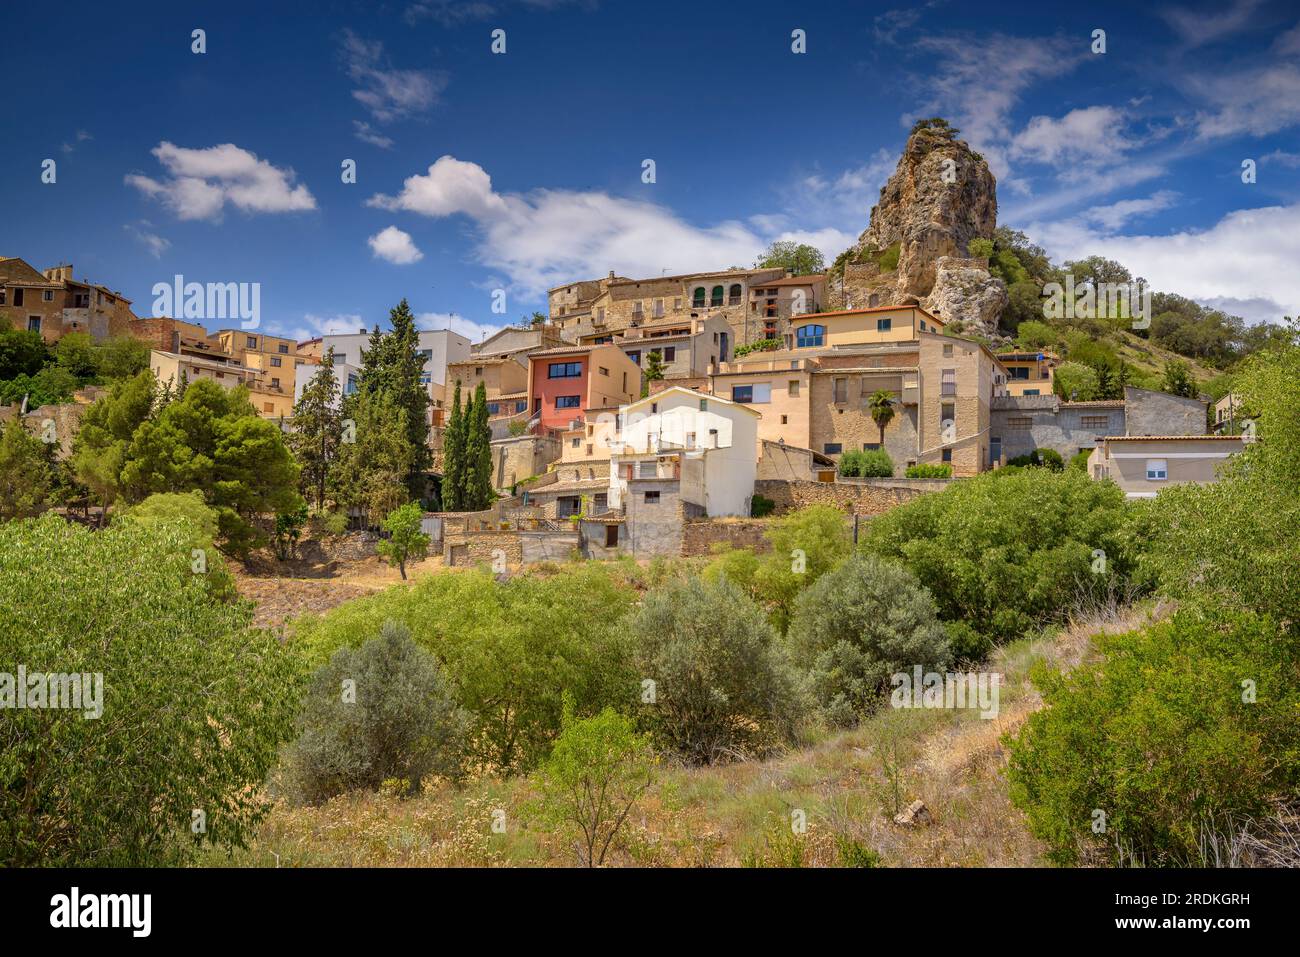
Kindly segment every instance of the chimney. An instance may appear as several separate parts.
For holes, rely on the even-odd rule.
[[[785,278],[789,279],[794,277],[794,269],[785,269]]]
[[[615,272],[614,270],[610,270],[608,276],[609,279],[612,280],[615,278]]]

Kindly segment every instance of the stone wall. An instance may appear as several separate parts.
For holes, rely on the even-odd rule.
[[[1127,386],[1125,390],[1126,422],[1126,435],[1203,435],[1207,427],[1206,402],[1192,398],[1180,397],[1156,391]]]
[[[688,557],[713,554],[715,546],[724,545],[760,552],[770,551],[770,544],[762,535],[770,523],[761,519],[739,520],[705,520],[684,522],[682,529],[682,542],[681,553],[683,557]]]
[[[89,386],[75,392],[72,401],[64,403],[45,405],[28,412],[23,418],[23,425],[31,435],[46,442],[48,436],[52,436],[53,444],[57,444],[56,458],[63,460],[71,454],[72,441],[80,427],[81,419],[90,404],[107,394],[108,388],[101,386]],[[0,426],[17,417],[20,404],[0,407]],[[46,422],[54,424],[52,431],[48,430]]]
[[[481,564],[491,564],[502,555],[507,564],[518,565],[523,561],[521,533],[513,530],[474,530],[459,534],[448,534],[444,540],[444,562],[449,567],[472,567]]]
[[[778,514],[816,504],[831,505],[849,514],[866,515],[881,514],[922,495],[941,490],[951,480],[916,480],[894,479],[825,483],[810,481],[784,481],[762,480],[755,483],[755,493],[774,500]]]
[[[559,439],[542,436],[526,435],[491,442],[491,451],[493,462],[493,485],[499,489],[508,489],[521,480],[545,472],[548,466],[560,458],[561,450]]]

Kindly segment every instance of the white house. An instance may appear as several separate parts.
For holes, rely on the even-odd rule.
[[[697,514],[711,516],[748,516],[757,473],[757,436],[760,413],[746,405],[676,386],[620,407],[614,434],[610,440],[610,482],[608,500],[611,509],[621,508],[640,483],[675,483],[683,506],[693,506]]]
[[[418,332],[418,348],[425,360],[422,381],[426,384],[446,385],[447,369],[449,364],[469,360],[471,352],[471,344],[468,338],[449,330],[427,330]],[[326,335],[322,337],[321,350],[322,355],[332,347],[335,351],[336,367],[343,365],[358,367],[362,364],[362,356],[369,343],[370,333],[363,329],[353,334]]]

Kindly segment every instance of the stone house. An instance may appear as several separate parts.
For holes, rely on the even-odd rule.
[[[617,333],[593,332],[579,337],[580,344],[597,344],[612,343],[618,345],[631,361],[644,369],[652,352],[659,353],[666,381],[707,375],[711,365],[727,360],[730,337],[730,325],[721,315],[715,315],[704,318],[667,318],[630,326]]]
[[[0,257],[0,320],[6,328],[39,332],[48,344],[71,332],[89,333],[97,342],[109,336],[127,335],[135,317],[131,309],[131,300],[106,287],[73,277],[73,267],[66,263],[41,272],[19,257]]]

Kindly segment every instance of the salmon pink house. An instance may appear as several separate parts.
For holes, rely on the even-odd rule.
[[[581,346],[577,345],[540,350],[529,355],[528,389],[531,426],[536,430],[565,431],[575,421],[585,421],[588,410],[615,407],[628,403],[640,395],[641,371],[618,346],[611,344]]]

